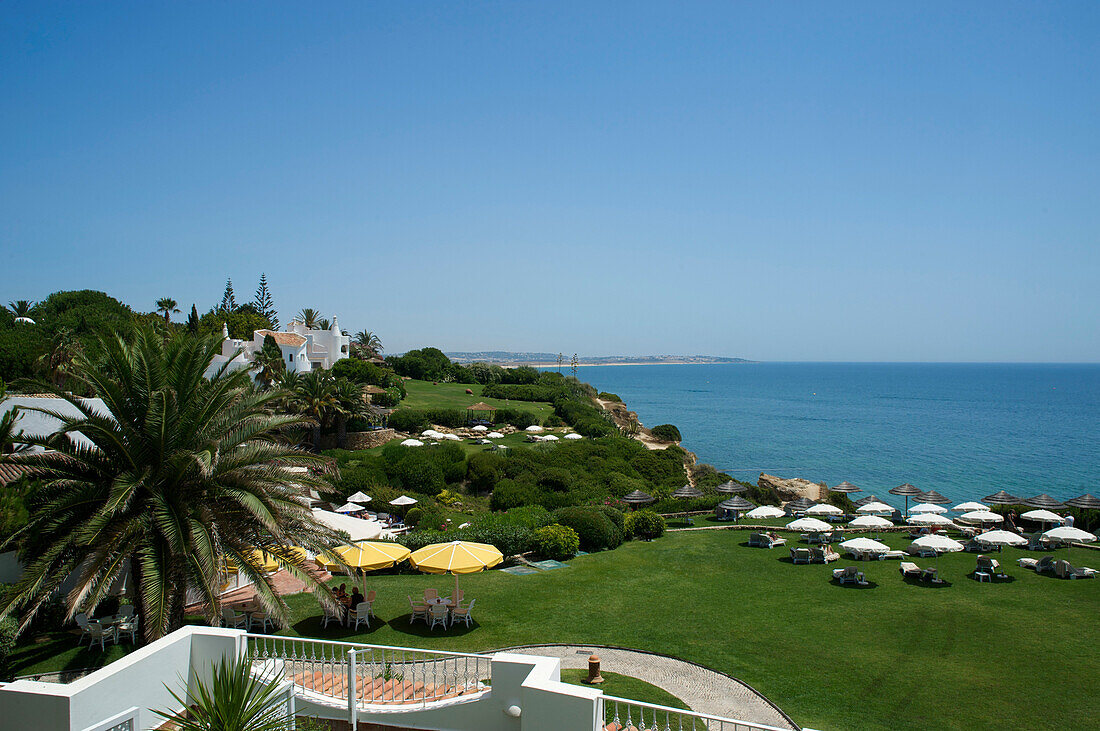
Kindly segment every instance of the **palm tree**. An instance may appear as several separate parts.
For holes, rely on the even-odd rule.
[[[342,449],[346,447],[347,424],[349,419],[365,414],[367,403],[364,387],[345,378],[337,378],[335,382],[333,392],[335,402],[333,409],[336,417],[337,433],[337,446]]]
[[[170,315],[173,313],[179,313],[178,304],[174,299],[168,297],[157,299],[156,306],[157,311],[163,314],[166,324],[170,323]]]
[[[66,598],[69,618],[81,611],[91,613],[126,569],[130,572],[146,641],[152,641],[182,626],[187,591],[197,591],[209,620],[215,618],[228,561],[253,583],[260,603],[282,622],[288,607],[275,590],[254,549],[265,551],[290,573],[310,585],[323,603],[333,604],[331,593],[312,576],[304,559],[287,547],[297,545],[317,552],[339,540],[337,533],[317,523],[303,501],[310,487],[325,489],[326,479],[292,472],[288,468],[317,465],[321,459],[280,443],[279,433],[304,422],[300,416],[271,414],[278,393],[253,390],[247,370],[230,371],[227,364],[206,380],[203,373],[220,347],[219,337],[180,334],[166,341],[146,325],[136,325],[127,341],[117,334],[103,336],[75,360],[69,376],[105,403],[107,414],[45,382],[36,386],[68,402],[78,417],[40,409],[62,423],[55,436],[25,436],[27,443],[52,450],[21,456],[21,461],[40,472],[32,498],[35,508],[28,524],[4,543],[21,545],[26,572],[0,599],[0,616],[20,611],[22,631],[68,578],[71,583]],[[77,432],[92,444],[73,440]]]
[[[56,387],[64,386],[69,369],[81,351],[81,344],[72,331],[62,326],[51,339],[48,348],[36,361],[36,366],[39,372]]]
[[[356,344],[368,352],[372,356],[377,356],[380,352],[384,350],[382,342],[376,334],[370,331],[361,330],[356,334],[354,340]]]
[[[19,408],[12,405],[0,418],[0,461],[6,455],[23,451],[28,448],[24,443],[22,430],[17,430],[15,426],[19,416]],[[6,398],[6,384],[0,379],[0,406]]]
[[[8,308],[14,317],[21,317],[30,318],[36,304],[33,302],[25,300],[17,300],[19,301],[9,302]]]
[[[264,388],[269,389],[286,371],[286,364],[283,359],[281,353],[277,348],[274,353],[265,348],[255,354],[252,367],[257,373],[256,377],[258,382],[262,384]]]
[[[332,321],[326,318],[323,318],[317,321],[317,329],[325,331],[330,330],[332,326]]]
[[[303,323],[307,329],[318,329],[318,322],[321,318],[320,312],[311,308],[304,308],[297,314],[297,319]]]
[[[310,371],[301,376],[294,395],[294,399],[300,412],[308,417],[312,424],[312,443],[314,451],[320,451],[322,430],[328,417],[336,406],[335,387],[335,380],[329,374],[322,371]]]

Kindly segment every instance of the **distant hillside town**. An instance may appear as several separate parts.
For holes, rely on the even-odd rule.
[[[447,352],[446,355],[455,362],[464,363],[482,362],[505,365],[555,366],[560,364],[563,368],[569,366],[574,356],[561,354],[538,352],[480,351],[476,352]],[[699,355],[657,355],[637,356],[612,355],[608,356],[576,356],[577,366],[595,365],[720,364],[750,363],[754,361],[741,358]]]

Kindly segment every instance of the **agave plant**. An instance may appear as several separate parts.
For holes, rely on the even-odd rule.
[[[293,718],[276,684],[264,681],[252,674],[248,661],[234,661],[223,658],[213,666],[210,683],[198,678],[193,689],[188,689],[182,697],[169,687],[170,694],[184,709],[176,712],[156,710],[156,714],[170,721],[178,731],[285,731],[293,726]]]

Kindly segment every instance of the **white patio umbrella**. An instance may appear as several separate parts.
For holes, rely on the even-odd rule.
[[[863,515],[854,519],[848,523],[849,527],[864,528],[878,529],[894,527],[894,524],[888,519],[875,515]]]
[[[941,526],[950,526],[954,525],[952,520],[943,515],[932,513],[912,515],[905,521],[912,525],[921,525],[926,526],[930,525]]]
[[[879,554],[884,553],[890,550],[887,545],[872,539],[864,537],[858,537],[841,542],[839,546],[854,556],[858,556],[862,554]]]
[[[479,424],[472,427],[472,431],[479,432],[486,432],[489,430],[488,427]]]
[[[962,522],[983,524],[990,523],[990,524],[1003,522],[1003,517],[1000,515],[987,510],[981,511],[974,511],[966,513],[956,519]]]
[[[415,504],[418,502],[416,499],[409,497],[405,495],[401,495],[393,500],[389,501],[389,504],[395,506],[406,506]]]
[[[1065,521],[1063,517],[1051,511],[1042,509],[1038,509],[1025,512],[1020,517],[1045,524],[1050,523],[1062,524]]]
[[[335,512],[342,513],[349,513],[360,512],[366,509],[364,506],[350,501],[338,508],[337,508]]]
[[[445,433],[447,434],[440,434],[439,437],[441,439],[451,441],[461,441],[461,437],[455,434]]]
[[[1017,534],[1003,530],[992,530],[978,535],[975,540],[989,544],[996,545],[1018,546],[1027,544],[1028,540]]]
[[[358,491],[353,494],[347,498],[349,503],[363,503],[370,502],[372,498],[360,491]]]
[[[812,532],[823,532],[832,530],[832,526],[825,522],[815,518],[809,517],[805,517],[792,521],[785,526],[790,530]]]
[[[437,438],[441,433],[433,429],[429,429],[422,432],[421,435],[422,436],[433,438]]]
[[[496,439],[503,438],[504,434],[494,431],[487,434],[486,433],[486,437],[490,439]]]
[[[940,505],[929,503],[921,503],[914,506],[909,510],[910,514],[939,514],[946,513],[947,509]]]
[[[783,517],[786,512],[781,508],[770,505],[762,505],[747,512],[744,517],[756,519],[774,518]]]
[[[1063,542],[1072,542],[1087,543],[1097,541],[1097,536],[1086,531],[1070,526],[1063,526],[1043,532],[1043,536],[1051,540],[1057,540]]]
[[[955,552],[964,550],[964,544],[941,534],[930,534],[921,537],[913,541],[911,545],[921,548],[930,549],[937,551],[937,553],[950,552]]]
[[[580,440],[584,438],[583,436],[577,433],[564,434],[563,438],[567,440]]]
[[[961,512],[986,511],[988,507],[978,502],[970,501],[961,503],[953,507],[952,510],[956,512]]]
[[[526,428],[525,431],[531,433],[538,433],[544,431],[543,427],[538,425],[531,425]]]
[[[893,507],[881,502],[872,502],[858,508],[857,512],[864,515],[879,514],[893,514],[895,510]]]
[[[820,515],[842,515],[844,511],[836,506],[824,503],[820,503],[812,506],[805,511],[807,515],[815,516]]]
[[[411,447],[415,447],[424,446],[424,442],[419,440],[410,438],[405,440],[400,443],[403,446]]]
[[[556,435],[550,434],[542,437],[542,441],[549,442],[557,441],[560,439]]]

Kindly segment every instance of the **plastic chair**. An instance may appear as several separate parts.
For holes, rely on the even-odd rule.
[[[133,605],[122,605],[118,607],[116,617],[121,618],[130,618],[134,616],[135,612]]]
[[[335,621],[342,626],[343,622],[342,609],[338,607],[334,609],[327,606],[323,607],[324,615],[322,621],[322,627],[327,628],[329,621]]]
[[[261,612],[253,612],[249,618],[248,627],[249,625],[249,631],[253,631],[255,625],[259,624],[262,632],[266,632],[269,625],[273,629],[275,625],[273,620],[268,614]]]
[[[231,607],[223,607],[221,611],[223,623],[228,628],[236,628],[248,630],[248,618],[245,614],[235,612]]]
[[[129,618],[116,624],[114,628],[114,643],[119,644],[123,635],[129,634],[131,644],[136,644],[136,638],[137,620]]]
[[[476,603],[476,599],[470,601],[470,604],[466,607],[459,606],[452,610],[450,623],[452,627],[457,621],[464,621],[467,627],[469,627],[472,619],[471,614],[473,608]]]
[[[114,631],[110,631],[99,622],[94,620],[90,620],[87,625],[87,631],[90,641],[89,648],[97,642],[100,644],[101,650],[105,650],[105,642],[108,637],[114,638]]]
[[[376,598],[376,590],[371,590],[367,592],[366,601],[368,605],[368,611],[371,618],[375,617],[373,610],[373,604]]]
[[[370,627],[371,604],[367,601],[362,601],[349,614],[349,623],[354,618],[354,629],[358,628],[360,622],[364,622],[369,629]]]

